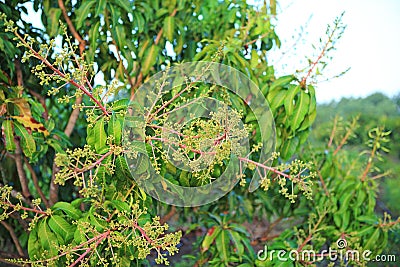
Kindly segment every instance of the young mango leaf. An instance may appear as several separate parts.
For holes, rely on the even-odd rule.
[[[303,91],[300,91],[300,94],[296,102],[295,108],[293,113],[291,117],[290,118],[291,123],[290,126],[293,131],[294,131],[299,128],[305,117],[308,112],[310,99],[309,100],[309,95]]]
[[[82,3],[80,7],[76,10],[75,15],[76,13],[75,26],[77,30],[82,29],[84,21],[88,18],[89,13],[90,13],[93,6],[96,2],[95,0],[89,0],[87,1],[82,1]]]
[[[277,89],[288,86],[294,79],[295,81],[295,76],[293,75],[286,75],[288,76],[283,76],[274,81],[271,85],[268,92],[272,92]]]
[[[295,97],[301,89],[300,85],[290,85],[288,91],[287,95],[285,99],[284,104],[287,116],[291,116],[294,110],[294,103]]]
[[[20,136],[21,138],[21,143],[22,149],[26,157],[31,158],[34,152],[36,152],[36,144],[34,139],[33,138],[22,125],[17,122],[14,123],[14,128],[16,135]]]
[[[230,238],[232,241],[236,249],[236,253],[239,257],[239,260],[241,260],[242,256],[244,253],[244,246],[242,243],[242,238],[239,233],[232,230],[229,230]]]
[[[156,45],[152,44],[149,49],[146,50],[144,57],[141,63],[142,71],[143,75],[147,75],[149,72],[151,68],[156,62],[158,53],[160,48]]]
[[[175,19],[175,18],[171,16],[169,16],[165,18],[164,21],[163,31],[164,35],[168,41],[173,42],[174,38]]]
[[[227,263],[228,265],[229,253],[229,239],[227,231],[223,230],[216,238],[216,246],[219,253],[220,257],[226,265]]]
[[[122,119],[119,118],[122,116],[119,116],[114,113],[112,115],[108,124],[108,135],[112,135],[114,138],[114,140],[115,144],[119,144],[121,143],[122,131],[122,123],[123,123]]]
[[[47,29],[48,33],[50,37],[54,37],[57,33],[58,31],[59,19],[62,12],[60,8],[50,8],[50,9],[47,15],[47,22],[49,26]]]
[[[295,137],[288,140],[286,140],[282,147],[281,152],[281,157],[284,159],[289,159],[296,151],[299,141],[300,140],[296,137]]]
[[[105,10],[107,2],[107,0],[99,0],[96,5],[95,17],[99,17],[99,15],[103,13]]]
[[[119,6],[126,11],[126,12],[131,13],[132,11],[131,1],[127,0],[114,0],[111,2],[113,2]]]
[[[203,252],[207,251],[210,247],[210,246],[214,241],[216,238],[220,233],[222,229],[218,226],[212,226],[207,232],[202,242],[201,249],[202,253]]]
[[[9,151],[14,151],[16,148],[14,140],[13,129],[13,122],[10,120],[5,120],[3,123],[3,128],[5,140],[6,149]]]
[[[118,24],[113,27],[113,37],[119,49],[120,50],[124,48],[125,41],[126,37],[125,30],[123,25]]]
[[[42,250],[42,248],[39,241],[37,233],[37,227],[34,227],[29,234],[28,243],[28,254],[31,258],[35,255],[40,255]]]
[[[69,203],[60,201],[60,202],[55,203],[51,209],[54,211],[60,210],[64,212],[66,215],[75,220],[76,220],[82,217],[82,212]]]
[[[287,94],[287,90],[286,89],[282,89],[280,90],[275,90],[271,92],[268,93],[267,97],[271,110],[274,111],[283,104]]]
[[[115,111],[126,110],[126,107],[127,109],[129,103],[129,99],[122,99],[118,100],[112,103],[112,110]]]
[[[49,253],[53,256],[57,254],[57,251],[56,246],[58,245],[57,236],[52,232],[50,228],[47,224],[47,218],[39,222],[38,229],[38,235],[41,246],[46,250],[51,252]]]
[[[96,230],[101,232],[102,231],[107,227],[107,225],[106,221],[98,216],[97,213],[95,216],[95,209],[92,207],[89,211],[89,218],[91,225],[95,226]]]
[[[75,230],[76,226],[70,224],[62,217],[58,215],[53,215],[48,219],[48,224],[52,231],[62,237],[66,243],[70,241],[73,237]]]
[[[101,152],[106,146],[106,140],[107,138],[104,126],[104,117],[102,117],[102,118],[98,120],[93,128],[95,141],[94,145],[97,153],[101,153]]]

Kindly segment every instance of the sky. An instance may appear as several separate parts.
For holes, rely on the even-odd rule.
[[[332,23],[334,19],[344,12],[343,22],[347,27],[342,37],[335,46],[336,50],[330,55],[333,57],[328,66],[322,80],[336,75],[350,67],[351,69],[343,76],[323,82],[317,83],[317,101],[321,103],[328,102],[334,99],[338,100],[342,97],[363,97],[376,92],[381,92],[389,96],[400,94],[400,0],[384,0],[380,1],[360,0],[280,0],[276,26],[276,31],[282,42],[281,51],[289,51],[283,55],[278,50],[271,61],[278,68],[278,74],[289,74],[302,67],[306,64],[305,58],[313,53],[312,44],[318,45],[320,36],[324,39],[327,25]],[[300,42],[296,43],[296,51],[291,47],[301,31],[303,26],[303,34]]]
[[[278,13],[276,27],[276,31],[282,42],[282,49],[272,51],[270,61],[276,68],[277,76],[292,74],[297,70],[307,66],[306,57],[312,57],[317,51],[311,47],[319,44],[319,38],[324,38],[327,25],[333,23],[334,19],[344,12],[343,22],[347,27],[342,37],[335,46],[337,50],[331,54],[332,58],[324,72],[321,80],[332,77],[350,68],[348,72],[341,77],[318,83],[316,86],[318,103],[325,103],[345,97],[364,97],[375,92],[381,92],[391,97],[400,93],[400,71],[398,63],[400,62],[400,0],[278,0]],[[32,20],[40,26],[40,17],[35,13],[37,19]],[[261,3],[265,0],[249,0],[249,2]],[[297,36],[302,32],[300,40]],[[295,42],[295,49],[292,48]]]

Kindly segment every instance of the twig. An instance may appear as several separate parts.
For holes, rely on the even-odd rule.
[[[329,43],[330,45],[333,41],[333,37],[335,33],[338,29],[339,27],[338,23],[335,23],[335,27],[334,28],[330,34],[327,41],[324,46],[322,50],[317,58],[314,62],[312,62],[311,66],[306,75],[306,76],[303,77],[300,83],[300,84],[303,89],[306,85],[306,82],[307,80],[311,75],[314,69],[320,61],[327,51],[328,49]]]
[[[15,156],[15,160],[17,171],[21,186],[22,192],[22,194],[27,201],[30,202],[32,196],[29,190],[28,183],[25,171],[23,167],[22,158],[22,152],[20,144],[20,141],[16,138],[14,138],[15,143],[16,145]]]
[[[34,186],[38,193],[46,208],[49,208],[49,204],[47,199],[44,194],[39,185],[37,176],[33,168],[26,158],[24,156],[24,161],[27,167],[31,174],[32,179]]]
[[[43,211],[39,209],[32,208],[28,208],[21,205],[18,205],[18,210],[19,209],[30,212],[35,212],[33,213],[44,215],[48,215],[47,212]],[[12,208],[14,210],[11,212],[15,212],[17,207],[17,205],[12,204],[11,202],[7,202],[1,201],[1,203],[8,206]]]
[[[66,22],[71,33],[74,37],[79,43],[80,55],[82,56],[84,50],[86,45],[86,41],[82,38],[75,28],[70,18],[69,17],[63,1],[64,0],[58,0],[58,4],[61,10],[62,10],[63,16]]]
[[[80,111],[80,110],[78,107],[71,112],[67,125],[64,130],[64,132],[69,138],[72,133],[79,115]],[[75,103],[76,106],[80,105],[82,102],[83,98],[81,97],[77,97]]]
[[[13,241],[18,252],[19,256],[23,257],[26,256],[22,248],[20,243],[19,242],[18,238],[15,233],[14,230],[11,225],[10,225],[4,221],[0,221],[1,224],[6,228],[10,235]]]
[[[330,139],[328,143],[328,147],[331,147],[336,131],[336,129],[338,121],[338,116],[335,116],[334,120],[334,124],[331,132]]]
[[[57,75],[65,79],[66,75],[58,69],[51,64],[48,60],[41,55],[29,45],[21,35],[17,32],[15,32],[15,34],[25,47],[28,48],[35,58],[39,59],[44,65],[50,69]],[[109,114],[105,107],[100,103],[100,101],[93,96],[84,85],[79,84],[79,83],[72,79],[69,80],[65,82],[71,84],[80,90],[92,100],[102,111],[106,116],[109,116]]]

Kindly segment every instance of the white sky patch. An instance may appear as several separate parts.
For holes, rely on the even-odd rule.
[[[350,67],[350,71],[342,77],[317,84],[317,99],[319,103],[328,102],[334,99],[338,100],[342,97],[363,97],[375,92],[381,92],[389,96],[400,94],[400,75],[398,65],[400,61],[400,36],[399,32],[400,20],[400,0],[384,0],[379,2],[370,0],[338,0],[332,1],[310,0],[279,0],[280,7],[276,31],[282,42],[282,50],[288,49],[284,45],[292,45],[294,39],[296,39],[301,27],[307,24],[302,42],[296,44],[296,50],[289,51],[275,66],[279,75],[289,74],[304,67],[306,56],[311,56],[313,52],[312,44],[317,45],[320,37],[324,38],[327,24],[332,24],[335,18],[345,11],[343,21],[347,26],[346,31],[336,46],[337,50],[332,53],[333,58],[327,67],[326,78],[336,75]]]

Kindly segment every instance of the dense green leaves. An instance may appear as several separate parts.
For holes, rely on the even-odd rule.
[[[95,148],[98,153],[101,153],[106,147],[106,146],[107,137],[104,125],[104,118],[100,118],[96,123],[93,128],[93,130],[95,141]]]

